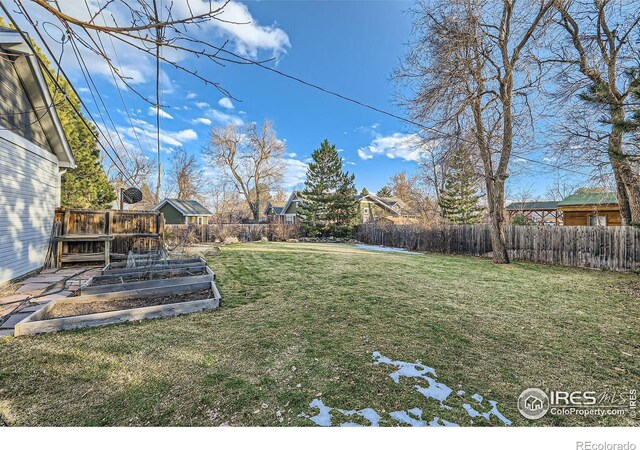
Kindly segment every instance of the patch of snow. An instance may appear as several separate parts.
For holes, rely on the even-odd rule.
[[[453,390],[444,384],[438,382],[427,374],[433,375],[433,377],[437,377],[435,369],[419,363],[411,363],[400,361],[394,361],[380,354],[380,352],[374,352],[373,355],[375,365],[381,364],[392,365],[398,367],[397,371],[393,372],[390,376],[396,383],[399,383],[401,377],[424,379],[428,383],[428,387],[423,387],[415,384],[415,389],[427,398],[432,398],[440,402],[441,407],[449,409],[444,403],[453,391]]]
[[[427,382],[428,386],[415,384],[414,389],[428,399],[433,399],[439,402],[441,408],[452,411],[453,407],[444,403],[454,391],[447,385],[436,380],[437,376],[435,369],[419,362],[412,363],[393,360],[375,351],[372,355],[374,364],[395,366],[397,369],[389,375],[397,385],[404,378],[423,380]],[[335,410],[346,417],[359,416],[367,420],[371,426],[376,427],[386,421],[378,412],[371,408],[365,408],[358,410],[346,410],[334,408],[325,405],[321,399],[316,398],[308,405],[312,408],[317,408],[319,413],[312,417],[304,413],[299,416],[308,418],[319,426],[333,426],[334,417],[331,412]],[[390,419],[400,423],[418,427],[459,426],[458,424],[436,417],[429,421],[423,417],[423,412],[419,407],[406,410],[389,412]],[[480,412],[468,403],[463,403],[462,407],[472,419],[482,417],[489,422],[493,416],[509,427],[513,423],[499,411],[497,402],[493,400],[487,400],[492,408],[486,412]],[[478,393],[474,393],[470,398],[479,405],[483,405],[484,397]],[[363,426],[351,421],[336,424],[337,426],[346,427]],[[460,389],[456,392],[460,396],[465,395],[465,390]],[[458,384],[458,388],[463,387]]]
[[[363,244],[355,244],[355,247],[359,249],[365,250],[385,252],[400,253],[419,255],[421,253],[409,251],[403,248],[389,247],[373,245]]]
[[[431,374],[435,377],[437,377],[435,369],[419,363],[409,363],[401,361],[394,361],[387,357],[376,351],[372,355],[375,365],[385,364],[386,365],[392,365],[398,367],[398,370],[390,374],[390,377],[397,383],[399,383],[401,377],[414,378],[420,378],[426,380],[432,379],[424,374]]]
[[[319,426],[328,427],[332,426],[332,417],[331,412],[332,408],[324,405],[321,399],[315,399],[310,403],[310,407],[319,409],[319,413],[315,416],[309,417],[310,421],[311,420]]]
[[[509,426],[513,423],[508,419],[498,410],[496,401],[490,400],[489,399],[489,403],[493,406],[491,410],[487,412],[481,413],[474,409],[470,404],[466,403],[463,404],[463,407],[466,411],[472,418],[481,417],[488,421],[489,421],[493,415],[506,425]]]
[[[390,413],[390,416],[395,420],[401,423],[407,424],[413,427],[423,427],[428,426],[426,422],[422,420],[422,410],[418,408],[415,408],[404,411],[395,411]]]
[[[381,420],[381,416],[372,408],[367,408],[359,410],[346,410],[338,409],[339,412],[347,416],[352,416],[356,415],[364,418],[369,421],[372,427],[378,427]],[[358,424],[351,422],[340,424],[341,428],[342,427],[354,426],[356,427],[363,426]]]

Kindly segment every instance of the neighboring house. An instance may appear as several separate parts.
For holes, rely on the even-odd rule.
[[[397,197],[380,197],[363,190],[363,192],[355,197],[358,201],[359,219],[361,223],[377,222],[381,219],[389,219],[393,224],[393,218],[397,218],[403,216],[407,208],[405,203]]]
[[[0,104],[0,284],[34,271],[43,266],[50,240],[55,214],[55,208],[61,205],[61,176],[67,168],[75,168],[75,162],[42,72],[38,60],[20,34],[12,29],[0,27],[0,90],[2,97]]]
[[[403,201],[395,197],[380,197],[369,193],[364,190],[362,194],[358,194],[355,198],[358,203],[358,215],[360,223],[366,223],[381,220],[385,220],[389,223],[405,224],[410,223],[415,223],[417,220],[411,216],[407,216],[407,206]],[[299,193],[293,192],[276,217],[276,221],[287,224],[294,224],[298,222],[299,218],[297,213],[301,201],[299,197]]]
[[[201,225],[208,223],[209,218],[214,215],[196,200],[184,200],[167,198],[153,208],[153,210],[162,212],[164,216],[166,225],[193,224]]]
[[[558,201],[530,201],[528,202],[514,202],[509,204],[506,208],[507,218],[510,223],[512,222],[515,216],[521,214],[529,221],[539,225],[554,225],[552,226],[562,225],[563,221],[563,216],[562,212],[557,210]]]
[[[299,222],[299,219],[297,213],[298,208],[301,201],[299,197],[299,193],[294,191],[289,197],[287,201],[282,208],[276,219],[279,223],[290,224],[295,224]]]
[[[574,194],[557,203],[557,210],[563,213],[564,225],[569,226],[620,226],[622,221],[616,193],[612,192],[602,193]]]
[[[277,222],[280,215],[285,204],[285,202],[281,202],[269,201],[264,211],[264,215],[265,215],[268,222]]]

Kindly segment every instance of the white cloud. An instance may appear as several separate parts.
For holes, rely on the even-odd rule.
[[[212,121],[210,119],[202,117],[200,117],[193,120],[193,122],[194,124],[198,124],[211,125]]]
[[[234,109],[234,106],[231,100],[227,97],[222,97],[218,102],[219,105],[224,108],[229,109]]]
[[[211,109],[207,111],[207,115],[215,122],[219,123],[223,125],[232,124],[239,126],[243,125],[244,123],[243,119],[238,116],[230,114],[225,113],[221,111],[215,109]]]
[[[197,96],[197,94],[193,92],[189,92],[186,96],[186,99],[195,99]]]
[[[170,135],[176,139],[180,141],[185,141],[196,140],[198,137],[197,133],[192,129],[187,129],[176,132],[169,132]]]
[[[204,109],[209,107],[209,104],[205,102],[196,102],[195,105],[200,108]]]
[[[421,140],[418,135],[413,134],[394,133],[388,136],[377,135],[368,146],[360,148],[357,152],[359,157],[363,160],[368,160],[378,155],[382,155],[392,159],[402,159],[408,161],[412,161],[416,162],[420,160],[426,145]]]
[[[160,117],[168,119],[173,119],[173,116],[168,113],[161,108],[160,107],[159,112]],[[156,107],[150,106],[148,112],[149,116],[154,116],[158,113],[158,108]]]
[[[286,165],[283,181],[283,187],[286,189],[290,189],[304,182],[308,166],[305,162],[292,158],[285,158],[284,161]]]
[[[291,152],[286,155],[287,156],[290,158],[294,158],[298,155],[295,152]],[[284,139],[281,141],[286,142],[286,140]]]
[[[224,5],[223,12],[217,17],[221,20],[212,20],[204,25],[213,27],[222,35],[229,37],[235,48],[235,51],[245,56],[255,57],[259,51],[267,51],[276,56],[284,52],[291,46],[288,35],[275,24],[271,25],[260,25],[256,19],[252,16],[247,6],[236,1],[229,1],[225,6],[223,1],[211,2],[211,6],[208,0],[192,0],[188,2],[175,2],[176,16],[187,16],[191,14],[190,10],[196,15],[208,12],[210,7],[219,7]]]
[[[163,150],[170,153],[173,149],[164,147],[164,146],[175,147],[182,147],[186,142],[198,139],[197,133],[192,129],[188,129],[173,131],[162,128],[160,134],[160,140],[163,145]],[[137,136],[147,137],[151,142],[155,142],[157,129],[154,125],[142,119],[132,118],[133,127],[124,127],[118,128],[119,132],[133,140]]]

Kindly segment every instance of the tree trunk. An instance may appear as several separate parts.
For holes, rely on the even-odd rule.
[[[510,263],[504,231],[504,219],[505,215],[504,204],[504,181],[487,178],[486,182],[487,192],[487,198],[489,209],[490,221],[490,226],[493,254],[493,262],[499,264],[506,264]]]
[[[622,225],[627,226],[631,224],[631,211],[627,194],[626,187],[618,170],[613,170],[614,173],[616,184],[617,197],[620,210]],[[612,168],[614,165],[612,162]]]
[[[259,204],[259,200],[256,199],[255,201],[248,201],[249,206],[253,220],[256,223],[260,222],[259,221],[260,215]]]
[[[634,171],[623,151],[623,132],[618,125],[625,121],[625,115],[623,107],[619,105],[614,105],[611,109],[611,116],[612,128],[609,138],[608,152],[611,165],[615,176],[618,201],[623,225],[640,224],[640,179]]]

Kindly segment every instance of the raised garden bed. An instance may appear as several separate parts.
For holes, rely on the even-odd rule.
[[[132,273],[112,276],[99,276],[93,277],[91,285],[97,286],[110,285],[133,282],[168,279],[178,277],[201,275],[207,274],[206,269],[197,268],[195,269],[179,269],[157,270],[138,270]]]
[[[136,290],[157,287],[166,287],[196,283],[204,281],[215,281],[215,274],[202,260],[202,264],[188,267],[173,267],[169,268],[153,266],[149,268],[117,269],[103,271],[103,275],[96,276],[89,279],[80,287],[81,296],[101,293],[116,292],[127,290]]]
[[[136,258],[136,268],[154,267],[159,268],[176,268],[206,265],[206,261],[201,258],[190,258],[168,259],[159,259],[155,256],[154,258],[142,259]],[[126,260],[121,262],[114,262],[106,265],[102,270],[103,273],[109,272],[113,273],[117,270],[131,270],[131,268],[127,268],[127,264]]]
[[[219,306],[221,298],[214,281],[202,281],[189,284],[121,291],[54,300],[41,309],[33,313],[17,324],[15,328],[15,336],[54,332],[79,328],[100,326],[152,318],[168,317],[213,309]]]
[[[213,297],[213,293],[210,288],[183,294],[178,294],[132,298],[116,299],[109,299],[105,300],[99,299],[89,302],[72,302],[60,303],[51,308],[43,318],[44,320],[51,319],[84,315],[121,310],[125,310],[145,307],[149,306],[164,305],[174,303],[182,303],[190,301],[207,299]]]

